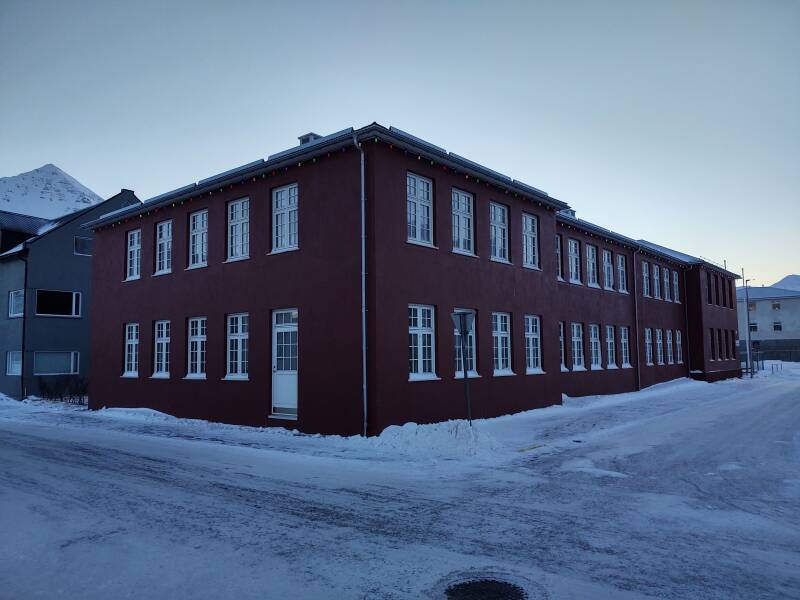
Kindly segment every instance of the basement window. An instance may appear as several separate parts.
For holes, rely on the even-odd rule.
[[[44,290],[36,290],[36,316],[43,316],[77,317],[81,317],[81,292],[75,292]]]

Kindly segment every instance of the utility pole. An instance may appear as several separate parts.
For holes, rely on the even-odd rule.
[[[748,279],[745,279],[744,270],[742,267],[742,277],[744,284],[745,297],[746,327],[747,353],[748,361],[748,365],[750,372],[750,377],[754,378],[753,369],[752,350],[750,328],[749,305]]]

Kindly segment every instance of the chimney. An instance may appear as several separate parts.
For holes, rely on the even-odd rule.
[[[298,137],[299,141],[300,141],[300,145],[304,145],[314,141],[323,137],[313,132],[310,132],[305,134]]]

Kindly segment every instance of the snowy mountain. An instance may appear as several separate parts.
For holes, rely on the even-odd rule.
[[[800,291],[800,275],[795,274],[793,275],[788,275],[776,283],[771,286],[776,288]]]
[[[47,218],[55,218],[85,208],[102,200],[99,196],[53,164],[47,164],[39,168],[15,176],[0,178],[0,210]]]

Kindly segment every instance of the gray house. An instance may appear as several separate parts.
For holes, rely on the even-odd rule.
[[[82,210],[51,220],[0,211],[0,298],[6,305],[0,314],[0,353],[3,363],[0,373],[0,393],[16,398],[41,395],[45,386],[60,385],[84,386],[89,369],[89,337],[90,287],[92,252],[92,232],[82,228],[82,224],[114,210],[140,202],[131,190],[124,190],[109,199]]]
[[[745,307],[745,293],[743,288],[737,288],[739,342],[742,346],[743,354],[746,354],[746,346],[748,323],[748,315],[750,336],[754,346],[754,351],[759,350],[761,358],[791,361],[800,361],[800,291],[773,287],[750,287],[748,291],[749,306]]]

